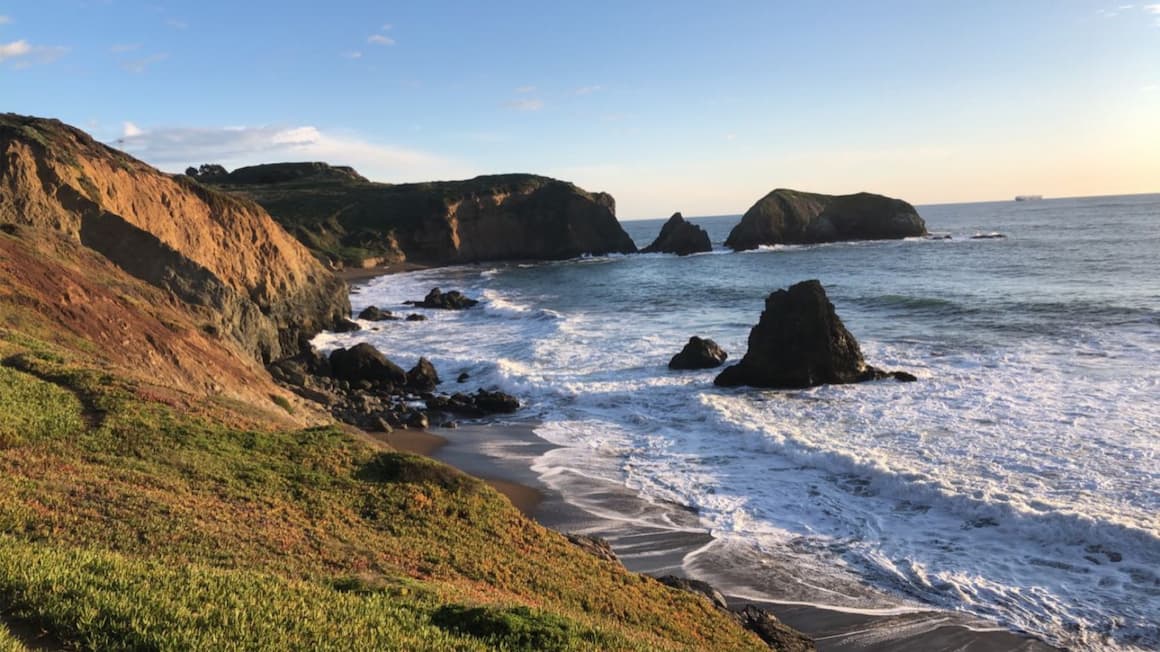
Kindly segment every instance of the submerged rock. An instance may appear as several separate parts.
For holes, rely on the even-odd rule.
[[[922,236],[927,233],[925,223],[912,205],[902,200],[869,193],[834,196],[778,188],[762,198],[747,211],[740,222],[730,233],[725,244],[735,250],[754,249],[761,245],[816,243],[856,240],[895,239]]]
[[[358,319],[369,321],[376,321],[397,320],[400,318],[396,316],[389,310],[383,310],[373,305],[366,308],[359,313]]]
[[[767,388],[803,388],[826,384],[852,383],[884,378],[891,374],[867,365],[857,342],[839,319],[818,280],[807,280],[768,295],[759,323],[750,331],[747,351],[741,362],[725,369],[715,380],[715,384],[728,387],[744,385]]]
[[[728,353],[712,340],[692,336],[681,351],[672,358],[668,364],[669,368],[679,370],[692,370],[712,368],[719,366],[728,358]]]
[[[404,302],[407,304],[430,309],[461,310],[477,305],[479,301],[468,297],[464,295],[458,290],[454,290],[444,293],[438,288],[433,288],[422,301],[410,301]]]
[[[708,234],[704,229],[685,220],[679,211],[664,224],[659,234],[652,244],[642,250],[641,253],[670,253],[680,255],[712,251],[712,247]]]

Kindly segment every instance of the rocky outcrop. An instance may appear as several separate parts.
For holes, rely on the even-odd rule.
[[[910,204],[904,201],[870,193],[834,196],[778,188],[763,197],[748,210],[726,240],[725,245],[735,250],[754,249],[761,245],[782,244],[801,244],[856,240],[895,239],[926,235],[926,224]]]
[[[407,386],[414,391],[423,392],[432,392],[440,382],[438,375],[432,363],[426,357],[421,357],[415,366],[406,373]]]
[[[200,312],[208,330],[230,338],[255,358],[266,361],[297,351],[299,339],[330,327],[350,310],[345,284],[329,273],[257,204],[212,190],[182,175],[168,176],[58,121],[4,114],[0,116],[0,221],[59,234],[95,252],[131,276],[166,291]]]
[[[720,366],[728,357],[727,352],[712,340],[692,336],[682,350],[671,359],[668,365],[670,369],[679,370],[695,370],[712,368]]]
[[[333,350],[329,357],[329,367],[334,378],[353,383],[364,381],[381,384],[386,383],[399,388],[407,383],[407,376],[403,369],[391,361],[373,346],[366,343],[360,343],[348,349],[340,348]]]
[[[607,540],[597,536],[577,533],[565,533],[566,538],[573,544],[592,555],[600,559],[620,565],[621,563],[619,559],[611,547]]]
[[[657,238],[647,247],[640,251],[644,253],[670,253],[683,256],[691,254],[711,251],[712,247],[708,234],[704,229],[685,220],[679,212],[672,215],[668,221],[664,224]]]
[[[301,397],[324,406],[334,418],[364,429],[389,432],[395,428],[452,424],[451,416],[478,417],[519,410],[519,400],[502,392],[481,389],[472,394],[458,393],[447,395],[433,393],[440,380],[433,365],[424,357],[407,373],[370,344],[361,343],[348,349],[335,349],[327,357],[308,347],[295,355],[271,363],[268,368],[274,379]]]
[[[656,577],[657,580],[670,587],[702,595],[706,597],[717,608],[723,610],[728,610],[728,604],[723,594],[714,587],[708,583],[703,581],[670,575]]]
[[[794,285],[787,290],[777,290],[768,296],[758,324],[750,332],[747,351],[741,362],[725,369],[715,380],[715,384],[728,387],[744,385],[767,388],[803,388],[826,384],[854,383],[893,376],[900,380],[914,380],[913,376],[900,372],[896,375],[871,367],[865,363],[858,343],[839,319],[822,286],[817,280],[807,280]]]
[[[225,190],[258,201],[320,257],[336,264],[364,266],[369,259],[378,263],[408,261],[432,265],[520,259],[565,259],[587,254],[632,253],[637,249],[614,216],[615,202],[606,193],[590,193],[570,183],[536,175],[518,174],[483,176],[468,180],[396,185],[368,182],[353,171],[315,163],[254,166],[204,180]]]
[[[781,652],[813,652],[817,649],[814,641],[783,623],[774,615],[753,605],[746,605],[738,614],[740,623],[747,629],[753,632],[774,650]]]
[[[433,288],[423,300],[412,300],[403,302],[407,305],[431,309],[456,310],[463,310],[477,305],[479,301],[465,296],[459,290],[454,290],[444,293],[438,288]]]

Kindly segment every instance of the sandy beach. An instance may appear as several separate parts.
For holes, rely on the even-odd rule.
[[[435,432],[399,431],[386,436],[395,448],[431,456],[483,479],[512,500],[514,504],[543,525],[561,532],[577,532],[606,538],[628,569],[651,575],[676,574],[704,580],[721,589],[735,608],[756,603],[816,640],[819,650],[848,652],[857,651],[935,652],[942,650],[981,652],[1045,652],[1056,649],[1032,638],[946,612],[922,611],[887,615],[866,614],[820,608],[815,606],[761,601],[732,593],[729,588],[753,579],[755,569],[742,564],[723,551],[717,551],[714,538],[700,526],[697,515],[681,505],[648,503],[623,487],[593,480],[586,485],[570,478],[570,501],[541,481],[531,467],[535,459],[554,445],[536,436],[533,425],[470,425]],[[781,576],[794,576],[793,568],[782,568]]]

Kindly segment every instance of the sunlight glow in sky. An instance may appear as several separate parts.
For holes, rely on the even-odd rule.
[[[414,2],[163,2],[44,0],[0,3],[0,110],[58,118],[167,171],[212,161],[230,168],[259,162],[319,160],[352,166],[376,181],[394,182],[462,178],[484,173],[535,172],[614,194],[621,219],[739,213],[775,186],[836,193],[869,190],[921,203],[1006,199],[1018,194],[1069,196],[1160,191],[1160,4],[1079,0],[984,0],[956,3],[915,0],[800,2]]]

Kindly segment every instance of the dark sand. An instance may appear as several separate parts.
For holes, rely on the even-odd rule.
[[[395,430],[390,433],[368,433],[375,439],[386,443],[396,450],[435,458],[442,459],[441,450],[449,443],[447,438],[426,430]],[[504,476],[494,476],[487,473],[485,468],[481,468],[479,472],[472,472],[459,465],[452,465],[483,480],[510,500],[516,507],[529,516],[533,516],[543,498],[543,493],[532,486],[518,482]]]
[[[946,612],[926,611],[889,615],[863,614],[804,605],[757,601],[728,594],[730,586],[753,584],[754,568],[739,568],[726,554],[714,559],[713,538],[700,524],[697,515],[682,505],[649,503],[619,485],[575,477],[567,478],[571,502],[566,502],[559,492],[544,484],[531,467],[536,458],[554,446],[535,435],[532,424],[496,426],[468,425],[455,429],[437,431],[445,443],[434,450],[431,456],[485,480],[510,497],[517,506],[545,526],[563,532],[579,532],[606,538],[628,570],[654,575],[690,575],[721,588],[735,607],[756,603],[816,640],[820,651],[974,652],[1045,652],[1056,649],[1032,638],[1008,632],[974,619]],[[782,569],[780,575],[793,576],[794,568]],[[520,502],[530,494],[536,499],[532,502]]]

